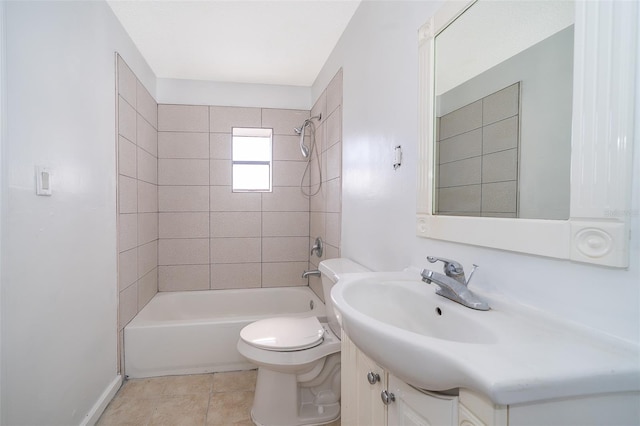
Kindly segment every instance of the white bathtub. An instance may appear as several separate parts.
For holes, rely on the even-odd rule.
[[[125,374],[133,378],[239,370],[257,368],[238,353],[236,346],[240,331],[246,325],[258,319],[279,316],[325,316],[324,303],[307,287],[285,287],[279,288],[169,292],[158,293],[153,298],[124,329]]]

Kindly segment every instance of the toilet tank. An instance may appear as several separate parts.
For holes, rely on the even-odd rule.
[[[329,325],[334,334],[339,337],[341,336],[340,327],[337,319],[332,300],[330,295],[331,289],[338,281],[343,273],[355,273],[370,272],[370,270],[359,264],[347,258],[336,258],[322,261],[319,265],[319,269],[321,273],[321,277],[325,304],[326,313]]]

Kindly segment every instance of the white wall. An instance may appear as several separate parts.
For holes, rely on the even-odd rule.
[[[164,78],[157,80],[157,94],[156,99],[158,103],[167,104],[181,104],[227,106],[310,110],[312,105],[311,100],[311,91],[309,87],[274,85],[238,83],[230,83],[206,81],[171,79]]]
[[[376,270],[397,270],[410,265],[425,267],[427,254],[457,259],[469,267],[474,263],[481,265],[470,288],[477,291],[496,293],[513,300],[634,342],[640,342],[640,200],[640,154],[636,148],[633,187],[634,201],[632,215],[631,264],[628,270],[618,270],[415,237],[415,229],[418,122],[417,111],[418,71],[417,30],[437,8],[437,2],[364,1],[359,8],[313,86],[312,97],[317,98],[328,79],[342,65],[344,74],[342,254]],[[392,147],[397,144],[403,145],[404,163],[396,172],[392,168]],[[636,131],[635,145],[640,147],[640,131]],[[640,105],[635,112],[640,124]],[[640,98],[640,76],[636,87]]]
[[[117,290],[116,255],[115,50],[119,52],[151,92],[155,92],[155,78],[105,2],[5,2],[6,34],[6,137],[3,141],[2,198],[2,357],[1,382],[2,424],[80,424],[116,379],[116,338]],[[53,196],[37,197],[34,190],[34,165],[48,165],[53,171]]]

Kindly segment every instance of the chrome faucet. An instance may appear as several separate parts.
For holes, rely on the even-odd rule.
[[[304,271],[302,275],[302,278],[307,278],[310,276],[321,276],[321,272],[318,270],[310,270],[308,271]]]
[[[440,295],[470,308],[478,310],[490,310],[489,305],[481,300],[467,288],[473,274],[478,266],[474,264],[474,267],[468,279],[466,279],[463,267],[460,263],[452,260],[430,256],[426,258],[431,264],[440,261],[444,263],[444,275],[427,269],[421,270],[422,281],[429,284],[433,283],[440,287],[436,290],[436,294]]]

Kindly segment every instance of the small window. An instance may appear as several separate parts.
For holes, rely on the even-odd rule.
[[[271,192],[272,182],[272,129],[252,128],[233,128],[232,141],[232,184],[233,192]]]

